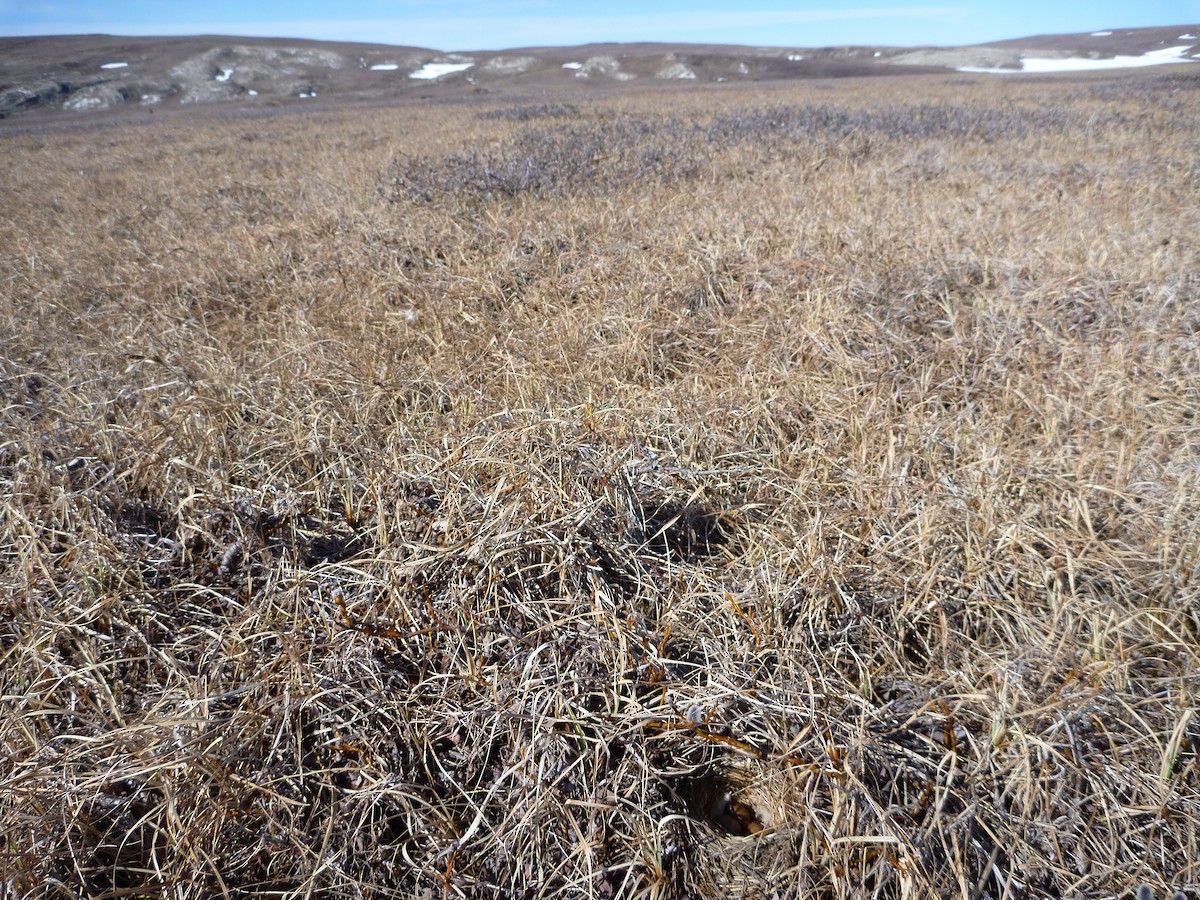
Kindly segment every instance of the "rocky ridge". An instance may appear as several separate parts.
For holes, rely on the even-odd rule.
[[[416,47],[278,39],[215,37],[134,38],[96,35],[0,39],[0,118],[20,114],[57,112],[74,114],[134,109],[149,110],[210,104],[239,104],[258,107],[307,102],[385,101],[405,96],[452,96],[456,93],[589,91],[645,82],[692,84],[943,72],[957,69],[1017,71],[1028,57],[1098,60],[1162,53],[1176,45],[1181,61],[1200,59],[1200,39],[1182,41],[1200,33],[1200,25],[1036,37],[967,47],[906,48],[863,46],[813,48],[712,45],[618,44],[451,53]]]

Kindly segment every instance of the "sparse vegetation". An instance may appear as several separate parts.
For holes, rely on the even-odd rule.
[[[1085,83],[905,79],[704,92],[654,91],[584,104],[492,108],[486,101],[235,120],[210,118],[0,137],[0,346],[0,897],[1078,898],[1195,895],[1200,881],[1200,650],[1200,203],[1200,96],[1179,76],[1152,73]]]

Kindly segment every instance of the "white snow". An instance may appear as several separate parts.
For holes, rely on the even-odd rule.
[[[219,73],[215,76],[215,80],[219,82],[227,82],[235,71],[235,67],[230,67],[228,68],[222,68]]]
[[[1190,34],[1183,34],[1178,36],[1178,40],[1196,40],[1200,39],[1196,35]]]
[[[804,55],[797,53],[789,53],[787,57],[788,61],[800,61],[804,59]]]
[[[566,69],[578,70],[583,68],[583,63],[579,62],[567,62],[561,66]]]
[[[1060,58],[1026,57],[1021,60],[1022,68],[1016,69],[970,67],[960,67],[958,71],[1001,74],[1024,73],[1044,73],[1082,71],[1153,66],[1157,65],[1190,62],[1183,55],[1190,47],[1183,46],[1150,51],[1140,56],[1116,56],[1105,59],[1082,58],[1078,57]]]
[[[258,92],[257,91],[253,89],[249,89],[247,92],[249,96],[258,96]]]
[[[315,91],[310,92],[303,92],[298,94],[299,98],[315,98],[317,95]]]
[[[1096,32],[1092,32],[1090,36],[1108,36],[1112,35],[1113,31],[1098,31]]]
[[[875,56],[873,57],[879,57],[882,55],[881,51],[875,51],[873,55]]]
[[[98,68],[105,69],[117,69],[126,68],[129,64],[126,62],[113,62],[109,63],[103,64]]]
[[[440,63],[430,62],[409,74],[409,78],[429,80],[435,79],[471,68],[475,64],[471,62],[463,63]]]
[[[370,66],[371,71],[393,71],[399,68],[398,64],[388,63],[383,63]]]

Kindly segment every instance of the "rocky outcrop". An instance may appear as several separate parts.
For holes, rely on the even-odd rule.
[[[662,79],[676,79],[691,80],[696,78],[696,73],[684,63],[676,61],[669,63],[656,72],[656,77]]]
[[[614,55],[605,54],[591,57],[575,73],[577,78],[605,77],[619,81],[628,81],[637,77],[632,73],[621,71],[620,63]]]

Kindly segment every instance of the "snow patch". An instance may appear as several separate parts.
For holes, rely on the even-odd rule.
[[[160,94],[147,94],[142,97],[140,101],[142,105],[152,105],[160,103],[162,98]]]
[[[446,63],[431,62],[425,64],[420,68],[410,73],[409,77],[414,79],[429,80],[437,79],[447,75],[466,70],[474,66],[473,62],[458,63],[454,62]]]
[[[804,55],[797,53],[789,53],[787,57],[788,61],[800,61],[804,59]]]
[[[302,92],[298,94],[298,98],[315,98],[317,95],[315,91],[309,92]]]
[[[234,72],[236,67],[230,67],[226,68],[221,68],[219,72],[215,77],[215,80],[219,82],[226,82],[230,79]]]
[[[1188,33],[1177,36],[1179,40],[1196,40],[1200,39],[1196,35]]]
[[[249,96],[258,96],[258,92],[257,91],[253,89],[249,89],[247,92]]]
[[[1114,33],[1111,31],[1099,31],[1090,33],[1090,36],[1094,36],[1098,37],[1105,36],[1110,36]]]
[[[882,52],[880,51],[875,51],[873,55],[877,58],[882,56]]]
[[[369,66],[371,71],[393,71],[399,68],[398,64],[390,63],[382,63]]]
[[[1144,67],[1167,64],[1190,62],[1183,55],[1190,47],[1182,46],[1151,51],[1139,56],[1117,56],[1099,59],[1076,57],[1055,58],[1045,57],[1025,57],[1020,60],[1021,69],[1006,68],[958,67],[958,71],[984,73],[1049,73]]]
[[[578,70],[583,68],[583,63],[577,62],[567,62],[562,65],[563,68],[573,70]]]
[[[128,67],[128,62],[112,62],[100,65],[100,69],[108,70],[113,69],[119,69]]]

